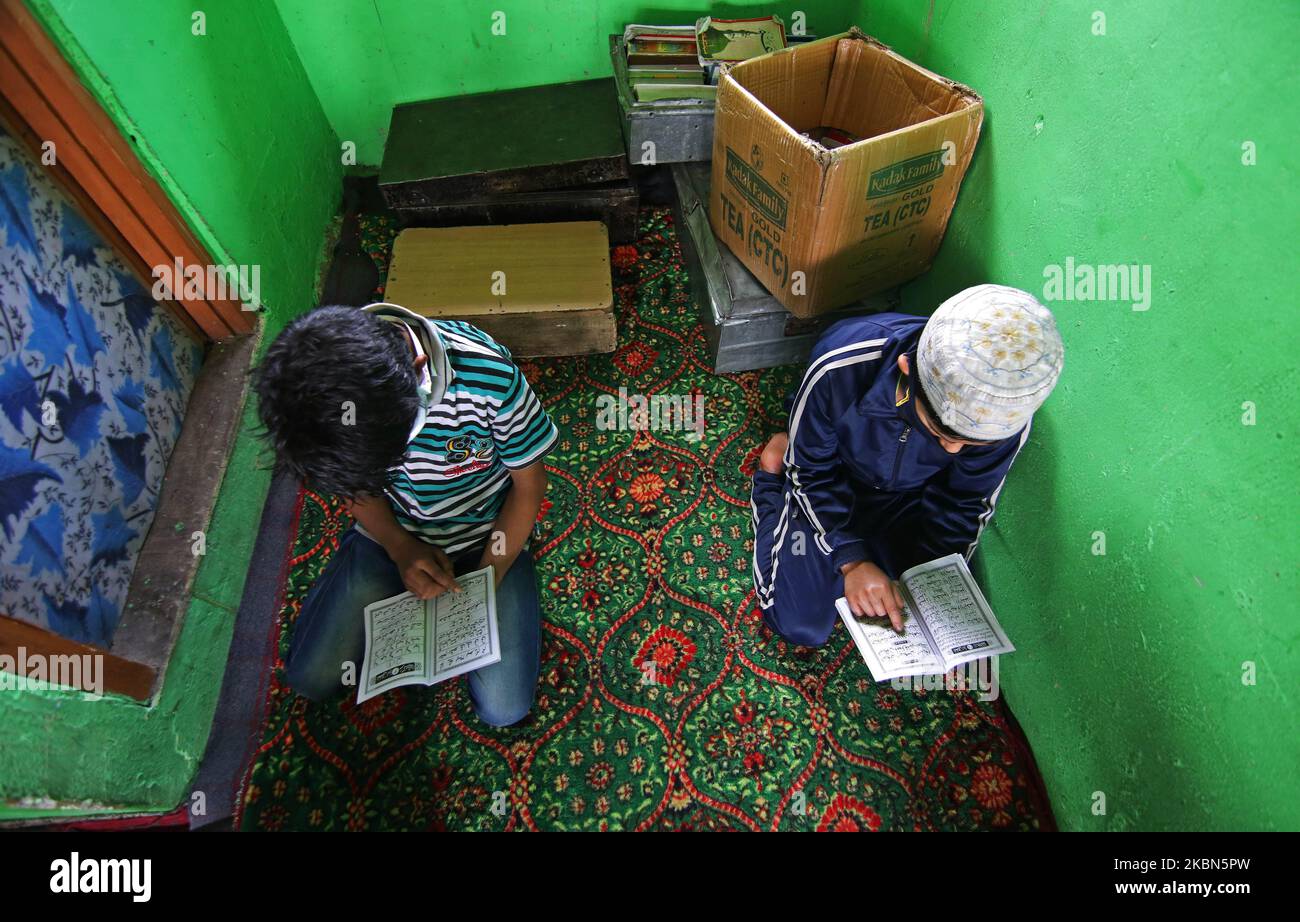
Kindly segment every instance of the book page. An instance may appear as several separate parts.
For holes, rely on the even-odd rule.
[[[886,619],[859,620],[854,616],[846,599],[842,597],[836,601],[837,610],[876,681],[899,677],[943,672],[942,663],[932,650],[914,611],[905,606],[903,635],[896,633]]]
[[[432,684],[499,661],[500,655],[495,604],[495,581],[493,568],[489,566],[457,578],[463,592],[445,592],[431,602],[432,618],[433,676],[428,681]]]
[[[364,611],[366,649],[358,691],[357,704],[393,688],[413,684],[427,684],[431,673],[429,657],[429,629],[424,602],[409,592],[367,605]]]
[[[1002,630],[970,573],[964,558],[957,553],[915,567],[905,572],[900,581],[910,602],[920,616],[922,627],[942,661],[944,671],[966,662],[992,655],[1012,652],[1014,648]]]

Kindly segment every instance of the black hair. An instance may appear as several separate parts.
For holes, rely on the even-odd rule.
[[[354,307],[323,306],[292,321],[271,344],[255,373],[254,385],[264,436],[276,454],[277,466],[306,481],[313,488],[348,498],[363,494],[379,495],[389,481],[388,469],[396,465],[404,454],[419,406],[417,373],[410,348],[398,326]]]

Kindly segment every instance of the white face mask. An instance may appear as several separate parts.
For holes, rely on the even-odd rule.
[[[409,439],[413,439],[423,427],[427,417],[427,411],[433,401],[433,387],[432,358],[428,356],[423,347],[418,335],[406,325],[402,324],[403,330],[412,344],[417,358],[422,356],[427,359],[418,372],[417,391],[419,406]]]
[[[417,390],[422,408],[427,408],[432,402],[433,385],[432,360],[425,351],[420,341],[420,337],[403,324],[407,336],[412,344],[417,358],[425,357],[426,361],[419,371],[419,380],[417,384]]]
[[[419,406],[408,441],[413,440],[423,427],[427,416],[427,411],[434,401],[435,388],[434,369],[434,358],[426,352],[420,337],[408,322],[392,314],[399,313],[409,316],[414,321],[419,321],[418,316],[398,305],[387,302],[375,302],[362,309],[369,311],[377,308],[392,309],[392,313],[378,313],[380,319],[398,324],[412,345],[417,357],[424,356],[427,360],[420,370],[417,385],[417,395]]]

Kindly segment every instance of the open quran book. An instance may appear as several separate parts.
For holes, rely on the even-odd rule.
[[[493,566],[489,566],[457,578],[462,592],[445,592],[430,600],[421,600],[409,592],[372,603],[364,609],[366,647],[358,693],[358,704],[396,687],[416,684],[431,685],[500,661]]]
[[[1014,648],[998,623],[960,554],[954,554],[918,565],[903,573],[898,582],[905,603],[904,633],[898,634],[884,621],[863,622],[854,616],[845,598],[837,599],[836,608],[876,681],[909,676],[943,674],[964,663],[999,654],[1014,652]]]

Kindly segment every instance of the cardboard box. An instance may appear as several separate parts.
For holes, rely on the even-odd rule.
[[[714,231],[775,297],[796,316],[809,317],[840,307],[914,277],[929,268],[941,242],[964,175],[972,157],[983,120],[983,102],[974,91],[913,64],[855,28],[849,32],[783,50],[728,67],[720,79],[715,116],[710,218]],[[829,128],[861,139],[830,150],[813,139]]]
[[[806,364],[813,347],[827,327],[841,319],[867,313],[900,309],[896,288],[812,318],[798,319],[779,303],[717,238],[709,223],[707,206],[711,177],[710,162],[676,163],[671,167],[677,196],[675,220],[692,295],[700,314],[701,330],[707,346],[706,361],[710,356],[715,373],[732,373],[789,364]]]

